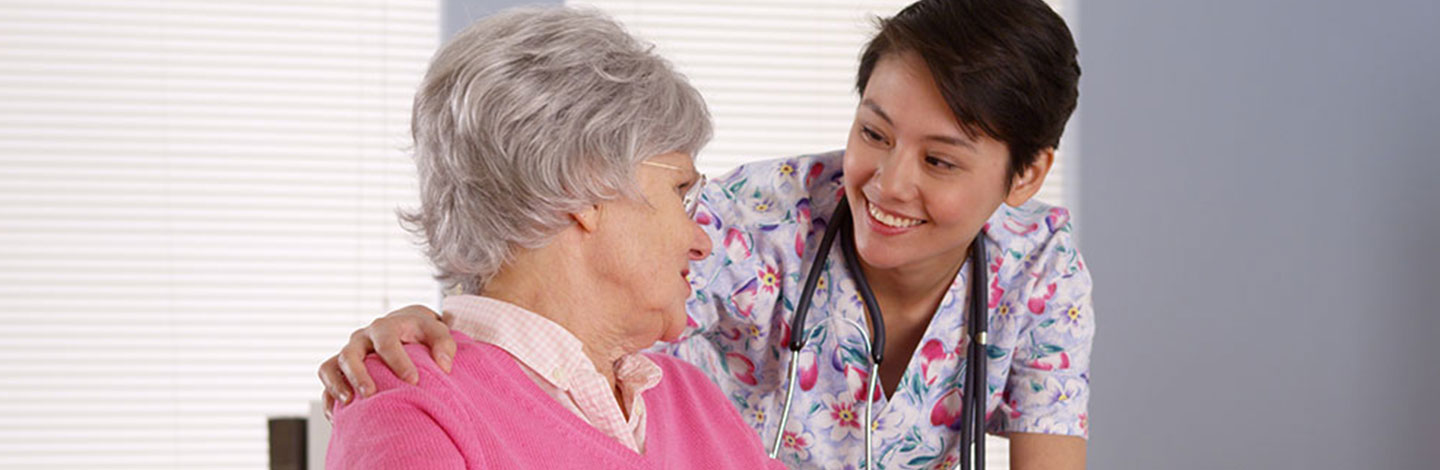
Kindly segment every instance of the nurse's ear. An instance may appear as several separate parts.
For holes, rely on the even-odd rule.
[[[600,205],[596,204],[578,212],[573,212],[569,214],[570,217],[581,231],[586,234],[593,233],[599,228],[599,221],[601,209]]]
[[[1053,147],[1048,147],[1038,152],[1033,163],[1013,177],[1009,191],[1005,198],[1005,203],[1013,207],[1021,205],[1038,193],[1054,163],[1055,151]]]

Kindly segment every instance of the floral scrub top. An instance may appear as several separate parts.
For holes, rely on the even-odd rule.
[[[799,361],[799,381],[779,458],[792,468],[861,468],[865,453],[862,423],[868,370],[865,310],[837,246],[825,256],[826,267],[818,283],[806,324],[807,347],[795,358],[788,349],[789,323],[828,220],[842,193],[842,151],[744,165],[706,186],[696,218],[715,242],[711,256],[692,265],[691,282],[695,292],[687,307],[691,322],[683,340],[657,347],[696,365],[713,378],[770,448],[783,404],[789,360]],[[985,226],[989,278],[988,419],[990,433],[1022,432],[1086,437],[1089,359],[1095,324],[1090,298],[1091,279],[1073,243],[1067,210],[1033,201],[1018,207],[1001,206]],[[874,456],[880,468],[949,468],[957,462],[966,336],[968,260],[948,290],[892,396],[876,396]]]

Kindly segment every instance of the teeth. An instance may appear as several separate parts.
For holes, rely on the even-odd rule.
[[[877,206],[872,203],[867,202],[867,207],[870,214],[885,225],[898,228],[904,228],[918,225],[925,222],[919,219],[914,219],[891,215],[880,210]]]

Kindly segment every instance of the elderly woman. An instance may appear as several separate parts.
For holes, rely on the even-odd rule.
[[[474,24],[437,53],[414,101],[413,133],[423,201],[417,211],[402,215],[411,230],[423,236],[439,277],[458,293],[445,298],[444,310],[453,317],[457,350],[448,374],[418,345],[408,349],[421,377],[398,378],[374,356],[365,363],[378,388],[373,398],[336,407],[328,468],[628,468],[784,468],[766,457],[758,438],[712,382],[693,366],[666,356],[637,353],[660,340],[673,340],[685,329],[688,263],[708,256],[711,241],[691,219],[698,176],[692,158],[711,133],[703,99],[670,65],[600,14],[558,9],[510,10]]]

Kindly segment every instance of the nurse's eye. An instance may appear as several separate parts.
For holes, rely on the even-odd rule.
[[[883,144],[885,143],[885,139],[883,135],[876,131],[868,127],[862,127],[861,130],[862,135],[866,140]]]
[[[926,163],[939,169],[949,170],[958,168],[958,166],[941,158],[932,156],[927,156],[925,159]]]

